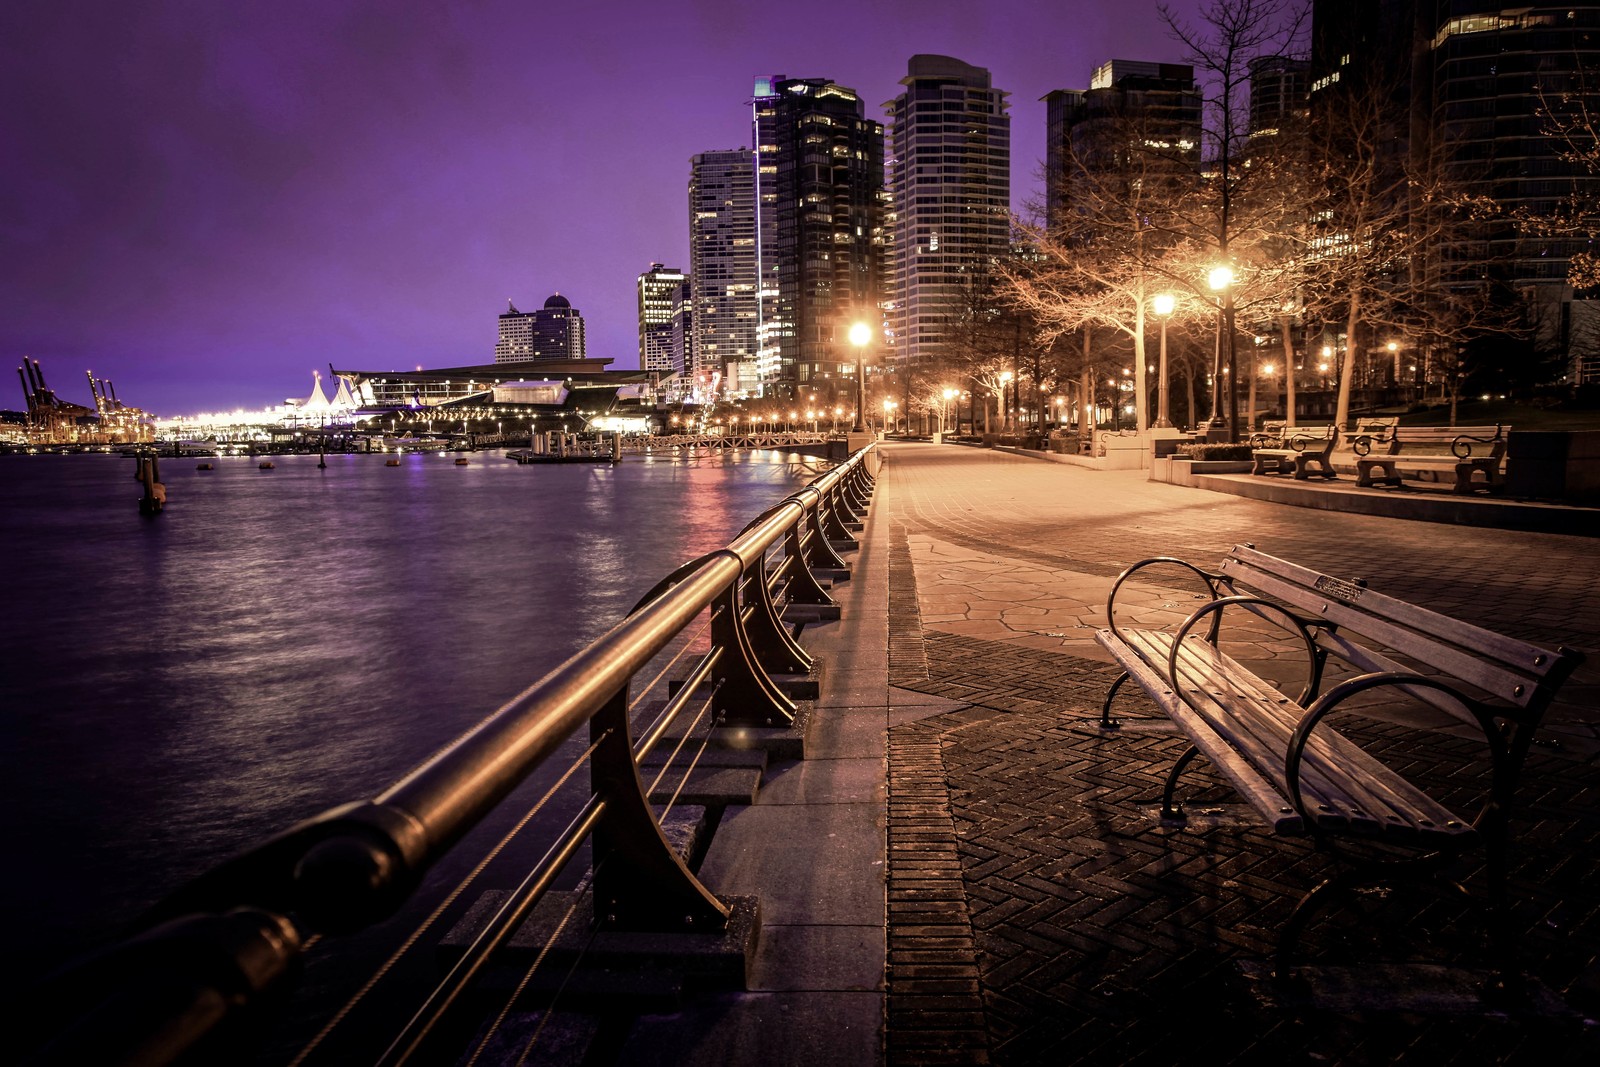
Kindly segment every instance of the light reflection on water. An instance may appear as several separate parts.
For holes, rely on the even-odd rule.
[[[751,518],[813,475],[812,461],[757,452],[712,458],[627,460],[616,467],[523,467],[482,452],[461,468],[449,456],[413,455],[389,469],[380,456],[335,456],[319,471],[316,457],[280,457],[270,472],[248,459],[220,459],[204,473],[191,461],[163,461],[170,505],[161,517],[140,517],[131,461],[115,457],[11,457],[0,460],[0,552],[8,594],[0,618],[0,721],[4,721],[4,798],[19,855],[4,880],[7,914],[20,917],[22,959],[48,959],[103,935],[187,878],[265,836],[335,803],[370,796],[617,622],[641,595],[681,562],[726,544]]]

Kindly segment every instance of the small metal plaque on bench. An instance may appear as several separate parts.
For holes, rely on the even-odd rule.
[[[1314,587],[1319,593],[1348,602],[1359,600],[1365,591],[1362,585],[1325,575],[1317,578]]]

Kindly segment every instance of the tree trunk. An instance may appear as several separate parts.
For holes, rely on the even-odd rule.
[[[1094,427],[1093,370],[1091,362],[1091,330],[1086,326],[1082,332],[1082,374],[1080,384],[1080,411],[1079,428],[1080,452],[1086,452],[1083,443],[1091,440]]]
[[[1183,373],[1186,385],[1187,410],[1185,414],[1187,426],[1191,429],[1198,429],[1197,406],[1196,378],[1192,360],[1185,359],[1183,367]]]
[[[1361,300],[1358,293],[1352,292],[1348,309],[1346,327],[1346,348],[1341,362],[1335,418],[1335,424],[1342,430],[1348,427],[1351,392],[1357,348],[1356,333],[1361,307]]]
[[[1147,362],[1145,352],[1145,310],[1146,304],[1141,289],[1141,298],[1136,306],[1133,338],[1134,356],[1135,429],[1142,433],[1149,427],[1148,408]]]
[[[1254,432],[1256,423],[1259,361],[1259,354],[1257,349],[1252,346],[1249,358],[1249,380],[1247,401],[1248,405],[1248,413],[1245,424],[1241,431],[1242,435],[1240,439],[1248,439],[1249,435]]]
[[[1292,333],[1292,318],[1284,314],[1279,320],[1284,359],[1285,407],[1285,414],[1288,424],[1293,425],[1297,424],[1296,409],[1296,382],[1295,349]]]

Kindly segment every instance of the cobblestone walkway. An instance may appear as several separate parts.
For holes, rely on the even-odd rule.
[[[884,476],[891,510],[890,677],[893,685],[962,702],[962,708],[894,726],[889,733],[889,904],[886,1051],[889,1064],[1345,1063],[1599,1063],[1600,1051],[1600,796],[1594,735],[1600,566],[1590,540],[1314,513],[987,454],[914,447],[892,450]],[[1476,912],[1428,890],[1376,894],[1313,925],[1304,945],[1310,983],[1279,987],[1265,967],[1292,906],[1331,866],[1303,842],[1272,837],[1255,824],[1221,781],[1198,765],[1186,777],[1190,824],[1167,828],[1155,817],[1164,775],[1184,743],[1133,700],[1123,732],[1107,737],[1091,724],[1115,672],[1092,640],[1114,574],[1141,557],[1171,553],[1212,564],[1239,540],[1338,574],[1365,575],[1385,590],[1531,640],[1575,645],[1591,657],[1551,720],[1553,745],[1530,756],[1517,812],[1513,883],[1520,963],[1532,982],[1528,1009],[1494,1013],[1460,989],[1485,962]],[[1486,772],[1481,742],[1375,722],[1360,728],[1363,740],[1424,784]],[[1458,873],[1472,889],[1481,881],[1470,865]]]

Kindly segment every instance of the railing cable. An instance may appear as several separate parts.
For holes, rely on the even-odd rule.
[[[695,633],[687,637],[680,648],[653,678],[641,688],[638,694],[628,705],[631,713],[661,681],[685,655],[689,653],[697,641],[706,634],[711,625],[709,614],[707,619]]]
[[[562,775],[494,846],[484,856],[464,878],[433,910],[407,938],[376,970],[293,1059],[288,1067],[299,1067],[348,1016],[372,990],[415,945],[440,917],[481,874],[484,870],[544,807],[577,770],[586,764],[605,736],[591,743]],[[320,937],[306,942],[308,950]]]
[[[594,871],[585,874],[573,891],[572,901],[550,935],[541,946],[533,961],[523,974],[466,1062],[465,1067],[474,1067],[499,1030],[554,946],[558,941],[584,898],[592,889]],[[518,1062],[522,1063],[541,1034],[559,996],[572,972],[571,970],[543,1012],[534,1033],[525,1046]],[[586,942],[585,952],[579,954],[578,959],[582,958],[589,946]],[[594,939],[591,932],[589,943]]]

